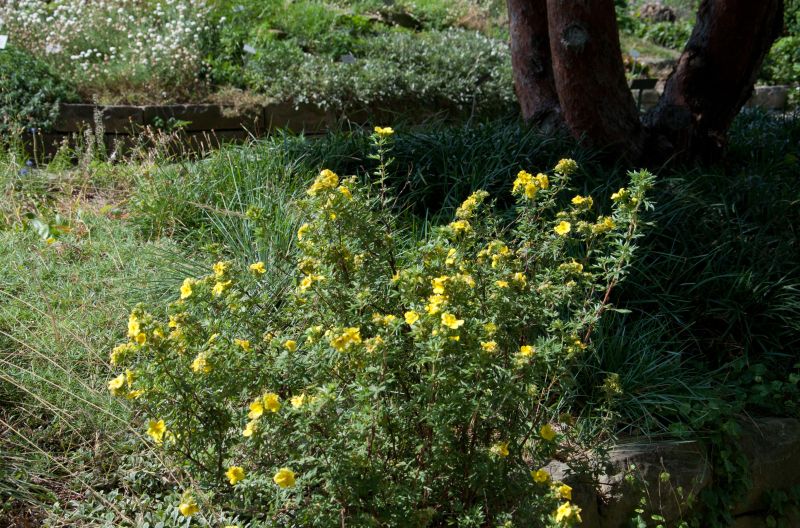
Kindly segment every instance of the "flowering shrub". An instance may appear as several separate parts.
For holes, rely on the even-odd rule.
[[[558,200],[578,166],[573,160],[562,160],[549,174],[520,171],[511,187],[519,205],[512,222],[494,215],[487,193],[478,191],[464,201],[450,224],[435,228],[417,244],[408,240],[391,209],[393,199],[384,182],[393,129],[377,127],[373,137],[380,162],[374,182],[365,184],[323,169],[298,205],[308,220],[299,228],[296,285],[282,296],[264,295],[272,271],[258,261],[241,270],[233,262],[219,261],[207,276],[187,278],[161,318],[136,307],[128,321],[129,341],[114,348],[110,360],[121,372],[108,383],[112,394],[131,399],[146,414],[148,439],[187,464],[198,482],[176,506],[182,515],[196,515],[212,502],[242,519],[291,526],[522,526],[571,525],[581,520],[568,486],[553,481],[543,466],[554,457],[568,459],[582,449],[579,407],[571,407],[568,395],[583,355],[590,353],[592,329],[607,306],[608,292],[623,277],[637,237],[640,211],[649,206],[644,196],[653,179],[649,172],[631,172],[631,184],[613,195],[613,214],[597,217],[591,196],[575,196],[566,210],[558,211]]]
[[[57,0],[50,2],[35,0],[10,0],[0,5],[0,20],[4,21],[11,42],[43,59],[81,92],[93,94],[104,90],[126,98],[131,90],[145,91],[155,96],[180,96],[191,90],[204,66],[200,43],[209,29],[207,22],[208,8],[203,0],[171,0],[140,2],[129,0],[103,0],[88,2],[76,0]]]

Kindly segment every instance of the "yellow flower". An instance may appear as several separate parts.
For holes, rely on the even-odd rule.
[[[521,346],[519,351],[519,355],[523,357],[529,357],[533,355],[535,351],[534,347],[530,345],[525,345]]]
[[[539,433],[541,438],[542,438],[546,441],[550,442],[554,440],[556,436],[556,433],[552,426],[548,423],[541,427]]]
[[[178,508],[181,515],[185,517],[190,517],[199,511],[199,507],[193,499],[188,499],[181,503]]]
[[[502,280],[497,280],[495,283],[498,288],[507,288],[510,286],[509,285],[508,281]]]
[[[574,160],[570,159],[562,159],[555,165],[555,171],[565,176],[568,176],[575,172],[578,168],[578,164]]]
[[[133,337],[137,336],[140,332],[140,323],[138,317],[133,313],[129,316],[128,327],[128,337]]]
[[[223,282],[216,282],[212,289],[212,294],[215,296],[220,296],[230,285],[232,281],[228,280]]]
[[[484,200],[488,196],[488,192],[484,191],[476,191],[466,199],[456,211],[456,217],[462,219],[467,219],[471,218],[477,208]],[[453,255],[456,251],[451,249]]]
[[[191,369],[196,373],[208,373],[212,371],[211,366],[208,361],[208,356],[207,352],[200,352],[193,361],[191,365]]]
[[[625,199],[629,197],[629,192],[626,188],[622,187],[616,192],[611,195],[611,199],[614,201],[620,201]]]
[[[574,260],[569,263],[563,263],[559,265],[559,269],[567,272],[574,273],[581,273],[583,270],[583,264],[579,263]]]
[[[593,205],[593,200],[591,196],[583,197],[585,196],[577,195],[571,199],[573,205],[580,207],[584,207],[589,210]]]
[[[277,394],[273,393],[266,393],[263,397],[263,405],[265,409],[273,413],[276,413],[281,409],[280,398]]]
[[[446,303],[447,297],[443,295],[438,294],[434,294],[429,297],[429,304],[425,306],[427,313],[433,315],[437,313],[441,310],[442,305]]]
[[[317,195],[320,191],[325,191],[333,189],[337,187],[339,183],[339,177],[333,172],[328,169],[323,169],[312,184],[307,191],[307,195],[313,196]]]
[[[132,345],[128,343],[124,343],[118,345],[113,348],[109,356],[111,364],[116,366],[118,364],[123,360],[126,353],[132,349]]]
[[[547,189],[549,186],[549,180],[547,175],[543,173],[538,173],[534,178],[535,183],[537,184],[540,189]]]
[[[384,326],[388,326],[392,324],[397,318],[396,316],[390,314],[386,315],[382,315],[377,313],[372,316],[373,323],[378,324]]]
[[[219,261],[213,265],[213,271],[216,277],[219,278],[223,277],[229,266],[229,264],[223,261]]]
[[[518,284],[523,288],[525,287],[527,283],[527,279],[524,273],[520,272],[515,272],[512,277],[512,280]]]
[[[251,345],[249,340],[245,340],[236,338],[234,340],[234,344],[240,347],[245,351],[249,351],[251,349]]]
[[[494,341],[489,341],[487,342],[481,342],[481,347],[485,352],[492,353],[496,352],[498,348],[498,344]]]
[[[466,220],[458,220],[449,224],[448,228],[449,227],[453,232],[455,234],[468,233],[471,229],[471,224]]]
[[[292,397],[291,397],[290,401],[293,408],[300,408],[305,404],[306,400],[306,395],[304,394],[299,394],[301,395],[296,395]]]
[[[250,271],[257,274],[261,275],[266,273],[266,270],[265,265],[263,261],[259,261],[259,262],[254,263],[249,266]]]
[[[566,221],[561,221],[553,230],[560,236],[566,236],[571,230],[571,223]]]
[[[602,216],[598,218],[598,222],[592,226],[592,232],[596,234],[604,233],[613,229],[617,226],[616,225],[612,218],[606,216]]]
[[[310,229],[310,225],[308,223],[304,223],[298,230],[297,235],[298,240],[302,240],[307,233]]]
[[[573,505],[569,502],[565,502],[557,509],[556,514],[556,522],[571,521],[582,522],[580,515],[581,510],[578,506]]]
[[[278,472],[274,475],[273,480],[276,484],[282,488],[287,488],[295,486],[295,473],[290,469],[285,467],[279,469]]]
[[[352,194],[350,190],[346,187],[342,186],[339,186],[337,190],[346,198],[348,199],[352,199]]]
[[[245,473],[243,468],[238,466],[231,466],[226,473],[226,477],[228,478],[231,485],[235,485],[241,481],[245,479]]]
[[[137,344],[142,345],[144,345],[146,341],[146,334],[143,332],[141,332],[135,336],[135,340]]]
[[[290,352],[295,352],[297,348],[297,344],[295,340],[286,340],[283,345],[285,349],[289,351]]]
[[[164,436],[166,432],[165,420],[161,419],[157,421],[151,419],[148,425],[147,434],[158,444],[162,443]]]
[[[350,327],[343,329],[343,333],[331,339],[331,345],[336,351],[342,352],[347,349],[362,342],[360,334],[360,328],[356,327]]]
[[[250,403],[248,417],[253,420],[254,420],[262,416],[264,411],[264,407],[261,399],[258,399]]]
[[[368,353],[372,353],[381,345],[385,342],[384,341],[381,336],[376,336],[367,340],[365,343],[365,347]]]
[[[394,130],[390,127],[383,127],[375,126],[374,128],[374,132],[379,136],[382,138],[385,138],[390,136],[394,134]]]
[[[255,420],[251,420],[251,421],[247,423],[245,428],[242,433],[244,437],[248,437],[248,438],[252,436],[257,428],[258,424],[259,423]]]
[[[550,474],[546,470],[542,468],[535,471],[531,471],[531,475],[533,479],[536,483],[543,484],[549,482],[550,478]]]
[[[445,290],[445,284],[449,277],[445,276],[442,276],[435,278],[431,281],[433,293],[436,294],[444,294]]]
[[[514,183],[513,181],[512,193],[515,194],[525,190],[527,186],[533,183],[533,178],[531,174],[526,171],[522,170],[518,173]]]
[[[450,313],[443,313],[441,316],[441,323],[442,325],[451,329],[457,329],[463,325],[465,320],[459,319],[454,315]]]
[[[113,396],[118,396],[122,393],[122,389],[126,382],[126,377],[123,373],[108,382],[108,388]]]
[[[572,489],[569,485],[565,484],[561,484],[556,490],[560,498],[566,500],[572,500]]]
[[[420,317],[418,313],[414,311],[407,311],[404,315],[405,321],[408,325],[412,326],[418,321]]]
[[[508,446],[508,442],[497,442],[490,448],[490,452],[498,456],[503,457],[507,457],[509,454]]]

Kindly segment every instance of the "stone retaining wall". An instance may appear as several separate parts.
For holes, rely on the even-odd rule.
[[[553,479],[562,481],[572,486],[574,502],[582,508],[583,528],[623,528],[628,526],[644,493],[647,505],[646,518],[654,511],[665,517],[665,526],[674,526],[687,512],[686,496],[697,497],[700,492],[714,487],[714,469],[709,451],[702,443],[694,441],[677,442],[632,442],[620,444],[611,451],[608,465],[598,481],[575,474],[562,462],[553,462],[546,467]],[[800,420],[786,418],[743,419],[738,445],[747,462],[748,471],[740,477],[750,481],[749,492],[736,504],[730,505],[734,528],[767,528],[768,492],[800,486]],[[800,520],[795,515],[786,526],[800,527]],[[630,473],[639,481],[633,483],[627,478]]]

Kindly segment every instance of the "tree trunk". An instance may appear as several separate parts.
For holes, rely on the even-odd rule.
[[[727,132],[733,120],[752,93],[754,83],[766,54],[782,29],[783,19],[783,0],[703,0],[699,8],[696,25],[675,70],[667,80],[664,93],[656,106],[645,118],[651,149],[662,155],[669,153],[680,153],[693,157],[714,157],[720,154],[726,143]]]
[[[637,108],[626,80],[620,47],[614,0],[547,0],[548,25],[555,83],[564,118],[573,135],[584,139],[588,144],[609,150],[615,154],[622,154],[635,159],[640,156],[642,144],[641,125]]]
[[[553,76],[548,29],[547,0],[507,0],[511,44],[511,60],[515,89],[520,105],[523,119],[539,126],[547,132],[563,127],[563,119]]]

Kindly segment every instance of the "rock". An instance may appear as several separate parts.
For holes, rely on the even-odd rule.
[[[800,420],[788,418],[760,418],[742,423],[742,430],[739,444],[748,462],[752,485],[745,498],[733,510],[734,516],[751,512],[764,510],[768,507],[766,492],[773,490],[786,489],[800,485]]]
[[[158,119],[165,124],[169,124],[169,120],[188,122],[184,129],[188,131],[251,130],[260,124],[261,112],[257,111],[244,110],[240,112],[232,112],[220,105],[187,104],[182,105],[149,106],[144,108],[144,124],[152,125]]]
[[[653,22],[675,22],[677,18],[675,11],[673,9],[658,2],[652,2],[643,5],[639,11],[641,18]]]
[[[755,87],[752,95],[745,106],[772,110],[782,110],[786,108],[788,103],[789,86],[781,85],[776,86],[765,86]]]
[[[711,482],[712,468],[704,449],[698,442],[686,441],[619,445],[609,453],[609,469],[600,479],[601,499],[599,513],[603,528],[613,528],[627,526],[642,497],[645,497],[646,515],[657,513],[665,517],[665,524],[670,525],[682,518],[686,508],[685,501],[688,496],[694,497]]]

